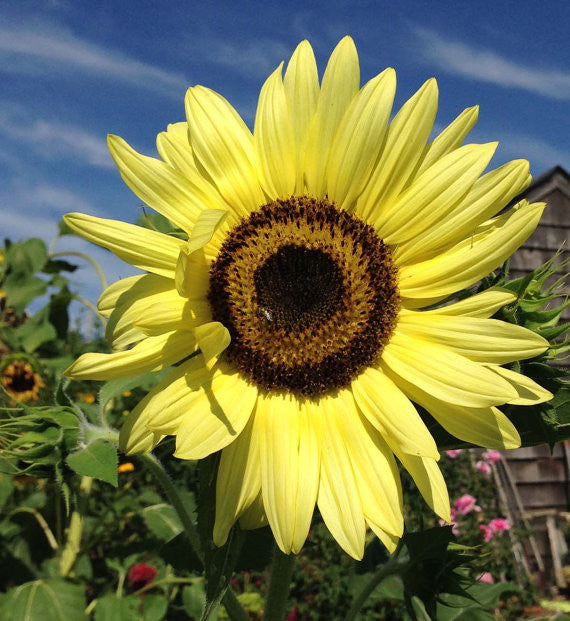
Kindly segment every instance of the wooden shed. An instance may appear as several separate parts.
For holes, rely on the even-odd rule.
[[[534,537],[524,544],[526,558],[530,570],[539,576],[539,581],[545,586],[555,586],[566,589],[569,585],[563,571],[564,557],[567,552],[563,535],[567,528],[567,519],[570,515],[570,444],[566,442],[555,445],[552,454],[548,446],[529,447],[503,452],[503,466],[498,468],[499,484],[502,489],[512,517],[517,524],[528,522],[534,530]],[[535,232],[511,259],[511,276],[516,277],[525,275],[549,259],[562,247],[561,260],[569,257],[570,213],[570,174],[560,166],[556,166],[535,179],[526,191],[512,202],[525,198],[532,202],[545,201],[547,205],[542,219]],[[570,308],[563,313],[567,321],[570,317]]]

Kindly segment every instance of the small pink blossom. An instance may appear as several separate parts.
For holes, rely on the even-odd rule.
[[[501,518],[495,518],[489,522],[489,526],[493,532],[497,532],[508,531],[511,527],[510,523],[507,519]]]
[[[454,507],[457,515],[466,515],[472,511],[479,512],[481,511],[481,507],[475,504],[476,502],[476,498],[468,494],[464,494],[454,502]]]
[[[479,582],[490,584],[494,584],[496,582],[495,581],[492,575],[488,572],[484,572],[478,577]]]
[[[483,460],[476,462],[476,468],[477,472],[478,472],[485,475],[485,476],[490,477],[492,470],[490,464],[486,461],[481,461]]]
[[[484,542],[487,543],[492,539],[493,535],[493,531],[489,526],[482,524],[480,524],[479,529],[483,532]]]
[[[462,449],[452,449],[446,451],[446,454],[448,458],[453,459],[457,458],[462,452]]]
[[[452,533],[456,536],[460,535],[459,534],[459,529],[458,525],[456,521],[456,511],[452,506],[450,513],[450,521],[449,523],[442,519],[439,520],[439,524],[440,526],[451,525],[452,527]]]
[[[490,450],[486,451],[482,456],[485,461],[489,461],[495,463],[499,462],[500,461],[502,457],[500,452],[499,451],[490,449]]]

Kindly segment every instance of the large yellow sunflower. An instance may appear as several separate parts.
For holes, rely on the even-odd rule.
[[[497,407],[505,403],[530,404],[548,400],[552,395],[529,379],[500,365],[543,353],[548,342],[529,330],[488,318],[516,298],[509,290],[493,289],[436,310],[419,310],[477,282],[510,256],[534,231],[545,205],[522,202],[500,216],[495,215],[531,181],[527,161],[517,159],[483,175],[497,144],[461,144],[478,117],[477,107],[467,109],[428,144],[439,98],[435,79],[429,79],[389,122],[396,86],[395,71],[387,69],[360,88],[359,63],[353,40],[346,36],[333,51],[320,85],[311,44],[305,41],[297,47],[282,78],[282,64],[268,78],[260,93],[253,135],[225,98],[200,85],[187,90],[187,122],[172,125],[156,139],[160,160],[138,154],[121,137],[109,136],[109,148],[125,182],[141,200],[188,234],[187,241],[129,224],[78,214],[67,214],[65,221],[74,231],[148,273],[113,283],[99,299],[99,311],[108,318],[108,336],[116,353],[83,355],[66,371],[71,378],[108,380],[162,369],[183,361],[130,413],[121,431],[121,447],[128,453],[149,451],[166,435],[176,435],[176,457],[195,460],[222,450],[217,482],[215,543],[223,544],[237,519],[244,529],[269,524],[282,551],[298,553],[305,541],[316,503],[325,523],[341,546],[355,558],[362,557],[367,526],[393,551],[403,529],[402,500],[396,457],[409,471],[427,502],[443,519],[449,519],[449,498],[438,465],[438,448],[413,404],[420,404],[456,438],[486,447],[513,448],[521,443],[516,429]]]

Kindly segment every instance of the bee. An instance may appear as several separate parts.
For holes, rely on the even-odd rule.
[[[268,309],[261,307],[258,312],[261,317],[265,320],[265,323],[268,327],[272,322],[273,320],[271,312]]]

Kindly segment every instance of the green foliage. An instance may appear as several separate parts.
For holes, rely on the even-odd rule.
[[[118,475],[117,471],[118,461],[117,451],[114,445],[105,439],[97,439],[87,445],[79,450],[70,454],[67,458],[67,464],[78,474],[99,479],[117,487],[118,483]]]
[[[64,621],[84,619],[84,589],[83,585],[77,585],[58,578],[45,580],[43,579],[23,584],[9,591],[3,601],[0,610],[2,618],[6,621],[20,621],[24,619],[28,621]]]

